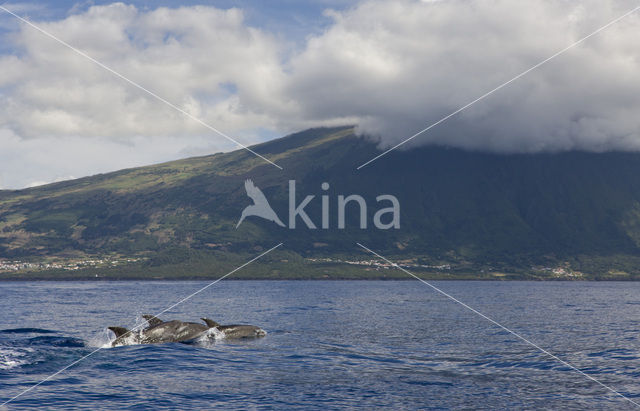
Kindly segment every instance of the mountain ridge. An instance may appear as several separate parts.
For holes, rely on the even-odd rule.
[[[280,170],[243,149],[112,172],[23,190],[0,191],[0,260],[37,261],[80,261],[102,257],[132,262],[111,267],[95,265],[72,270],[53,269],[15,270],[1,278],[67,278],[70,272],[119,278],[128,276],[174,278],[214,276],[247,257],[283,241],[284,247],[262,266],[247,274],[256,278],[341,278],[398,277],[385,267],[358,265],[358,261],[373,260],[354,244],[358,241],[389,257],[399,259],[430,278],[596,278],[633,279],[640,275],[640,179],[640,153],[588,153],[580,152],[500,155],[437,147],[423,147],[393,152],[360,170],[355,168],[381,152],[374,142],[355,135],[353,126],[306,130],[250,147],[284,168]],[[309,229],[299,220],[295,231],[251,216],[236,230],[235,225],[244,207],[252,203],[244,191],[244,180],[252,178],[285,223],[289,210],[289,180],[295,181],[299,204],[306,195],[315,196],[305,209],[319,227],[322,195],[327,195],[330,207],[331,229]],[[368,207],[369,222],[380,194],[396,195],[401,205],[401,229],[360,229],[357,206],[346,207],[346,228],[340,231],[335,224],[337,195],[361,194]],[[322,183],[329,183],[329,190],[321,189]]]

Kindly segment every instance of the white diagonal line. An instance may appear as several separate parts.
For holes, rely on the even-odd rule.
[[[434,290],[476,314],[495,325],[504,330],[533,347],[550,357],[570,368],[596,383],[640,408],[640,404],[629,398],[619,392],[582,371],[576,367],[565,361],[512,330],[494,320],[459,300],[428,282],[424,280],[395,263],[391,261],[365,246],[359,243],[355,243],[360,247],[397,268],[421,282],[430,287]]]
[[[279,243],[279,244],[266,251],[240,266],[231,271],[200,289],[167,308],[154,316],[158,317],[205,290],[227,277],[269,253],[282,245],[284,243]],[[103,349],[105,347],[100,347],[68,365],[55,373],[49,376],[1,404],[0,407],[4,406],[30,391],[75,365]],[[137,325],[123,335],[126,335],[146,324],[146,321]]]
[[[611,26],[640,9],[640,5],[636,7],[584,37],[575,42],[519,74],[511,79],[491,90],[432,124],[408,138],[390,148],[359,166],[356,170],[360,169],[382,157],[413,139],[433,128],[478,102],[536,69],[595,35]]]
[[[91,61],[107,71],[144,92],[163,103],[214,132],[276,167],[282,170],[283,168],[265,157],[246,146],[219,130],[167,100],[130,79],[78,49],[22,17],[11,11],[2,5],[0,5],[1,9],[38,31],[68,48]]]

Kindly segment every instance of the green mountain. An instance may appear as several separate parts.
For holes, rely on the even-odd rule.
[[[429,278],[600,278],[631,279],[640,277],[640,153],[580,153],[499,155],[433,147],[393,152],[360,170],[355,168],[380,152],[374,143],[355,136],[351,127],[309,130],[251,147],[284,168],[280,170],[243,150],[130,169],[19,191],[0,191],[0,278],[75,278],[93,276],[119,278],[216,277],[281,242],[282,247],[238,273],[236,277],[283,278],[320,278],[407,277],[402,273],[369,262],[376,259],[356,245],[357,241]],[[304,209],[318,229],[311,229],[298,217],[294,230],[257,217],[249,217],[236,229],[242,210],[251,204],[243,183],[249,178],[260,188],[281,220],[289,224],[289,180],[295,180],[296,206],[308,195],[315,196]],[[400,229],[376,229],[373,214],[390,204],[375,198],[386,193],[395,196],[400,203]],[[345,229],[338,229],[338,195],[360,194],[367,206],[367,229],[361,229],[359,207],[353,201],[345,207]],[[329,214],[329,228],[322,229],[323,194]]]

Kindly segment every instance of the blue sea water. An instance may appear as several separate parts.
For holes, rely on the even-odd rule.
[[[338,408],[393,409],[633,409],[633,404],[417,281],[221,281],[161,317],[195,322],[204,315],[223,323],[246,323],[261,326],[269,333],[262,339],[236,341],[219,340],[198,344],[135,345],[101,349],[8,404],[5,409],[333,409]],[[604,282],[459,282],[433,282],[436,286],[568,362],[632,400],[640,402],[640,284]],[[0,404],[112,340],[106,326],[134,326],[144,313],[156,314],[207,284],[203,282],[17,282],[0,284]]]

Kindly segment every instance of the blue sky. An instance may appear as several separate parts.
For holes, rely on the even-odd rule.
[[[8,2],[5,6],[62,40],[212,126],[247,145],[311,127],[353,124],[364,138],[374,139],[383,148],[392,146],[636,7],[636,0],[502,0],[218,1],[190,2],[165,0],[125,2]],[[0,180],[0,189],[19,188],[170,160],[239,148],[231,143],[4,12],[0,11]],[[636,42],[640,17],[636,12],[402,147],[431,144],[502,153],[527,152],[640,150],[640,52]]]
[[[155,9],[159,7],[166,7],[173,8],[197,5],[205,5],[223,9],[234,8],[244,9],[248,24],[266,29],[274,33],[288,37],[295,41],[302,41],[308,34],[320,32],[331,20],[323,16],[323,12],[327,9],[341,10],[357,4],[357,0],[271,0],[267,1],[245,0],[193,1],[158,0],[147,1],[126,1],[127,4],[132,4],[142,10]],[[26,11],[25,15],[37,20],[54,20],[63,18],[70,14],[85,11],[91,6],[110,4],[114,1],[93,0],[89,1],[73,1],[63,0],[61,1],[8,2],[2,3],[12,10]]]

